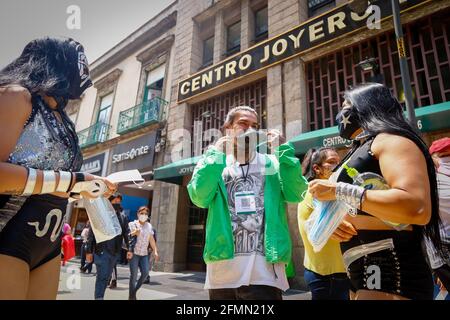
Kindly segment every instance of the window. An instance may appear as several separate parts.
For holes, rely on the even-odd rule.
[[[268,35],[268,9],[269,8],[265,7],[264,8],[259,10],[255,12],[255,43],[259,42],[265,39],[267,39]]]
[[[368,57],[375,58],[384,80],[384,84],[390,88],[395,96],[403,103],[404,97],[401,78],[395,34],[391,31],[360,42],[351,46],[345,46],[337,51],[306,63],[305,68],[307,83],[307,104],[310,130],[316,130],[336,125],[335,118],[343,102],[343,93],[351,85],[369,81],[373,78],[374,73],[370,71],[363,71],[357,64]],[[447,10],[403,26],[405,33],[405,45],[409,53],[408,59],[414,104],[416,108],[437,104],[450,99],[450,54],[445,46],[448,42],[446,30],[450,30],[450,16]]]
[[[156,97],[162,97],[163,83],[164,85],[165,68],[166,70],[165,64],[163,64],[158,67],[152,70],[147,73],[147,78],[143,101],[147,101]]]
[[[110,119],[110,115],[112,106],[113,98],[113,93],[111,93],[107,95],[102,97],[101,99],[99,111],[97,119],[97,123],[103,123],[108,124]]]
[[[308,0],[308,12],[310,17],[314,16],[320,13],[322,13],[334,7],[335,5],[335,0]]]
[[[202,67],[206,67],[212,64],[213,63],[214,43],[214,37],[211,37],[203,41],[203,54]]]
[[[240,51],[240,43],[241,25],[240,21],[228,27],[227,32],[227,54],[228,56]]]

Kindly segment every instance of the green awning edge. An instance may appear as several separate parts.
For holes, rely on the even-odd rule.
[[[183,176],[190,174],[197,163],[200,160],[201,156],[196,157],[188,158],[177,161],[155,169],[154,172],[154,180],[164,181],[172,183],[181,184]]]
[[[450,129],[450,101],[415,109],[416,117],[418,121],[418,125],[423,133],[433,131],[441,130],[446,128]],[[310,148],[323,146],[323,139],[330,138],[336,139],[343,142],[335,146],[344,146],[345,142],[342,138],[338,137],[339,134],[337,126],[312,131],[303,133],[291,139],[290,141],[294,146],[296,155],[305,154]]]

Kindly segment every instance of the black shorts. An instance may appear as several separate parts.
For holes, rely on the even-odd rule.
[[[28,197],[16,213],[6,225],[0,233],[0,254],[6,255],[18,258],[26,262],[32,270],[59,256],[61,252],[62,227],[64,223],[64,218],[68,201],[67,199],[49,195],[36,195]]]
[[[350,279],[352,291],[363,290],[375,290],[403,296],[409,299],[424,300],[433,300],[433,286],[432,272],[426,261],[425,255],[421,245],[421,236],[415,231],[363,230],[358,230],[358,235],[354,237],[348,242],[342,242],[341,247],[343,255],[347,250],[361,245],[375,242],[386,239],[393,239],[394,248],[386,249],[376,252],[368,254],[352,262],[348,267],[348,275]],[[379,282],[374,278],[375,270],[380,270]]]

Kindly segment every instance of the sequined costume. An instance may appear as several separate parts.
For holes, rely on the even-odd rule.
[[[34,195],[29,197],[0,195],[0,253],[18,258],[28,263],[32,270],[60,255],[61,237],[61,231],[67,204],[67,199],[51,195]],[[49,108],[40,96],[36,95],[32,97],[32,112],[7,162],[31,168],[43,170],[54,170],[77,171],[81,168],[82,158],[74,126],[63,110],[59,111],[60,121],[56,115],[55,111]]]

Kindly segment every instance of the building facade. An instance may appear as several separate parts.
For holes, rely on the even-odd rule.
[[[93,86],[84,93],[80,101],[72,101],[68,107],[68,114],[76,124],[76,128],[84,159],[82,171],[103,176],[125,170],[138,169],[145,180],[145,183],[120,185],[119,190],[123,197],[123,206],[130,219],[135,219],[138,207],[142,205],[152,207],[153,193],[153,178],[154,160],[161,148],[161,132],[166,129],[169,102],[171,94],[172,72],[175,64],[174,47],[175,29],[177,18],[177,1],[169,6],[91,64],[90,69]],[[87,219],[82,200],[75,202],[71,210],[71,224],[76,227],[76,235],[78,235]]]
[[[280,129],[295,147],[297,156],[301,158],[310,147],[333,146],[344,152],[347,142],[338,137],[335,117],[343,101],[342,93],[350,86],[365,81],[379,81],[389,86],[400,101],[404,101],[398,57],[398,51],[394,33],[389,0],[377,0],[378,11],[368,11],[362,14],[353,12],[346,1],[312,0],[222,0],[218,1],[186,0],[177,4],[177,23],[175,27],[174,60],[166,129],[161,136],[164,142],[161,152],[156,155],[152,209],[152,221],[158,228],[158,242],[162,257],[159,267],[167,272],[187,269],[204,270],[202,255],[207,211],[196,207],[190,202],[186,188],[194,166],[205,147],[216,140],[228,109],[240,105],[249,105],[257,110],[262,128]],[[450,0],[408,0],[401,3],[403,25],[418,125],[428,143],[450,133]],[[302,278],[303,251],[296,220],[296,205],[289,205],[288,216],[294,248],[293,261],[298,275],[291,281],[292,287],[305,287]],[[360,62],[366,60],[374,61],[371,68],[362,68]],[[371,24],[377,12],[381,20],[378,26]]]

